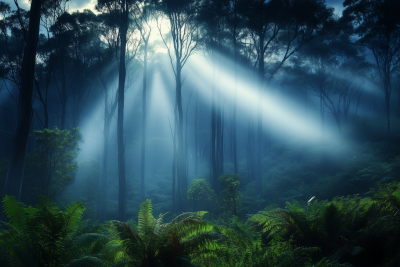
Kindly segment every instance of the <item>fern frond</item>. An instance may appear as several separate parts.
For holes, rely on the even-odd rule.
[[[82,203],[78,202],[74,202],[67,207],[63,213],[65,224],[64,226],[66,230],[70,233],[72,233],[77,230],[76,228],[81,220],[82,219],[82,215],[86,208],[85,207]]]
[[[15,197],[6,195],[2,201],[5,214],[9,220],[9,223],[19,230],[22,231],[26,225],[26,223],[29,218],[29,214],[35,213],[32,207],[29,211],[31,213],[28,213],[27,209],[25,204],[15,199]]]
[[[140,234],[143,234],[147,232],[152,232],[154,229],[154,224],[155,219],[152,213],[152,204],[150,199],[147,199],[141,204],[140,209],[138,215],[138,229]]]
[[[118,233],[118,235],[121,241],[121,244],[126,252],[126,253],[133,261],[137,261],[142,262],[146,259],[147,255],[147,247],[141,236],[132,230],[129,225],[123,222],[117,221],[112,221],[112,222]]]

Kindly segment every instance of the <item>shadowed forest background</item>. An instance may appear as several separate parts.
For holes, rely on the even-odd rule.
[[[315,0],[97,0],[93,9],[71,10],[72,0],[32,0],[27,3],[15,0],[0,3],[0,185],[2,202],[0,209],[0,266],[400,266],[400,227],[400,2],[396,0],[349,0],[336,2]]]

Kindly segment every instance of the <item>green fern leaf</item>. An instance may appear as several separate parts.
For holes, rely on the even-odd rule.
[[[141,204],[138,216],[138,227],[139,233],[144,234],[148,232],[152,232],[154,228],[155,219],[152,214],[152,206],[151,201],[152,200],[148,199]]]

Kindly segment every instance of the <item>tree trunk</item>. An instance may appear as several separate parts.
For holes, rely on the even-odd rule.
[[[236,112],[237,100],[237,65],[236,46],[237,46],[235,41],[234,45],[235,61],[235,76],[234,95],[233,111],[232,128],[232,149],[233,157],[234,173],[238,175],[238,171],[237,152],[237,143],[236,130],[237,132],[236,126],[237,116]]]
[[[124,149],[123,130],[124,108],[124,92],[125,86],[126,68],[125,64],[126,44],[127,40],[126,35],[127,35],[128,19],[128,12],[126,0],[122,0],[122,11],[120,31],[121,41],[121,48],[120,59],[119,72],[118,105],[117,137],[118,147],[118,163],[119,185],[119,221],[126,221],[126,189],[125,166],[125,156]]]
[[[262,159],[262,141],[263,137],[262,130],[262,101],[263,93],[264,71],[264,37],[261,33],[259,36],[259,68],[258,72],[259,84],[259,93],[257,107],[257,135],[256,158],[256,163],[255,184],[256,188],[255,189],[255,197],[258,198],[262,196],[262,165],[261,167]]]
[[[185,151],[185,146],[183,136],[183,121],[182,98],[181,91],[182,87],[181,76],[182,67],[179,59],[177,57],[176,72],[176,101],[178,114],[177,121],[178,119],[177,126],[178,126],[177,131],[178,142],[177,165],[178,189],[177,195],[178,199],[178,210],[185,211],[185,203],[181,202],[184,201],[183,196],[183,191],[185,187],[187,189],[186,183],[187,184],[186,170]]]
[[[29,132],[31,124],[32,112],[32,98],[35,67],[36,52],[38,41],[40,21],[41,0],[32,0],[30,10],[30,18],[27,42],[25,46],[22,66],[20,91],[19,98],[17,124],[12,143],[12,149],[9,166],[6,179],[3,190],[2,199],[7,195],[15,196],[16,199],[20,200],[24,172],[25,156],[26,145],[28,140]],[[0,219],[3,220],[2,206],[0,208]]]
[[[235,16],[234,21],[233,35],[234,57],[234,74],[235,78],[234,91],[233,115],[232,130],[232,144],[233,156],[234,174],[238,174],[237,152],[237,142],[236,131],[237,133],[236,125],[237,117],[236,119],[237,113],[236,115],[237,99],[237,46],[237,39],[236,37],[237,33],[238,19],[237,12],[236,8],[237,4],[235,1],[234,6],[234,12]]]
[[[215,97],[216,99],[215,92],[216,89],[213,84],[212,100],[211,119],[211,162],[210,179],[210,183],[213,189],[216,190],[217,186],[217,173],[216,152],[216,102]],[[216,193],[218,193],[217,190]]]
[[[65,67],[64,52],[65,54],[63,42],[61,39],[61,47],[62,45],[61,54],[61,76],[62,80],[61,99],[61,109],[62,107],[61,116],[61,121],[60,130],[64,130],[65,128],[66,115],[67,99],[66,79],[65,74]]]
[[[195,137],[194,135],[195,143],[195,175],[197,179],[198,173],[198,144],[197,127],[198,109],[198,98],[196,94],[196,105],[195,114],[194,131]]]
[[[386,107],[387,125],[387,152],[388,156],[391,152],[390,145],[390,124],[391,124],[390,119],[390,87],[389,89],[390,83],[390,77],[387,77],[390,75],[387,75],[385,83],[385,99]]]
[[[145,201],[145,153],[146,131],[146,113],[147,107],[146,102],[147,80],[147,65],[148,43],[148,38],[145,42],[144,64],[143,77],[143,82],[142,103],[143,107],[142,114],[142,134],[141,155],[141,171],[140,176],[141,186],[140,193],[141,201]]]

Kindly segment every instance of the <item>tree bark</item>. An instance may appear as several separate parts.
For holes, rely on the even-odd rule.
[[[19,201],[21,197],[21,189],[23,180],[25,161],[25,152],[31,124],[32,112],[32,99],[35,68],[36,51],[38,42],[40,21],[41,0],[32,0],[30,10],[30,16],[27,42],[25,46],[22,66],[21,81],[19,99],[17,124],[12,143],[12,149],[9,166],[6,179],[3,190],[2,199],[3,199],[5,195],[14,195]],[[0,207],[0,220],[4,219],[4,215],[2,211],[2,207]]]

